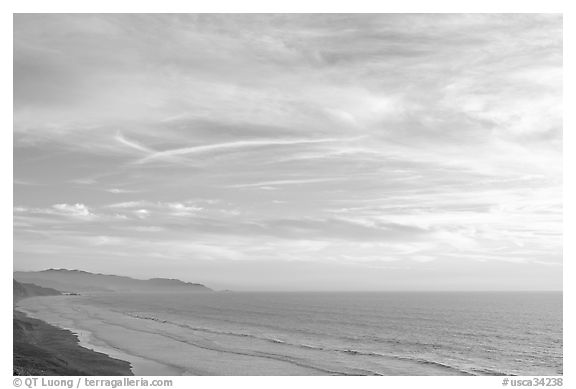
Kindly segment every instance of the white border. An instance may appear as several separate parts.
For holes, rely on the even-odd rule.
[[[418,0],[386,1],[362,0],[347,1],[309,0],[273,1],[259,0],[213,0],[209,1],[165,0],[161,1],[145,0],[104,0],[88,2],[83,2],[75,0],[54,0],[50,1],[34,0],[7,0],[9,12],[18,13],[73,13],[77,12],[88,13],[269,13],[273,12],[284,13],[425,13],[483,13],[561,13],[566,11],[569,1],[559,0],[542,0],[538,1],[530,0],[493,0],[471,1],[439,0],[434,1]]]
[[[132,1],[106,0],[83,2],[70,0],[18,1],[2,1],[0,20],[3,59],[0,63],[2,68],[2,129],[0,133],[0,168],[3,186],[1,191],[2,201],[1,214],[2,281],[0,293],[3,310],[6,314],[0,323],[4,339],[1,357],[2,387],[13,387],[11,348],[12,328],[8,314],[11,310],[12,278],[13,265],[12,260],[13,245],[12,222],[13,193],[12,186],[13,159],[12,134],[12,13],[98,12],[103,13],[153,13],[190,12],[196,13],[219,12],[256,12],[346,13],[379,12],[393,13],[406,12],[430,13],[447,12],[453,13],[468,12],[525,12],[564,13],[564,18],[564,238],[564,388],[574,387],[572,381],[574,361],[574,341],[573,330],[576,326],[573,313],[568,308],[574,305],[574,287],[572,282],[576,239],[574,198],[576,198],[573,168],[576,164],[574,153],[575,139],[574,129],[575,85],[574,70],[576,66],[574,59],[575,18],[568,1],[549,0],[545,1],[518,1],[486,0],[470,2],[458,1],[425,1],[405,0],[390,3],[368,0],[340,1],[319,1],[303,0],[279,1],[251,0],[247,1],[221,0],[202,1],[170,0],[154,1],[148,0]],[[340,388],[358,384],[365,388],[483,388],[502,388],[502,377],[281,377],[173,377],[176,388],[187,388],[199,385],[214,387],[289,388],[296,386],[329,386]]]

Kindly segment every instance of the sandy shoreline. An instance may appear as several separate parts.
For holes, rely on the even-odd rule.
[[[164,375],[168,376],[185,375],[331,375],[331,371],[303,365],[297,361],[260,352],[253,353],[227,343],[223,346],[206,337],[180,327],[127,315],[120,311],[101,308],[83,301],[89,296],[50,296],[27,298],[18,308],[32,316],[58,327],[67,329],[77,334],[80,344],[84,347],[131,363],[133,374],[138,375]],[[227,338],[227,342],[235,340]]]
[[[417,360],[382,354],[364,354],[349,346],[345,349],[336,345],[333,350],[319,347],[303,347],[300,342],[269,333],[260,333],[250,337],[250,329],[244,332],[201,323],[201,312],[190,312],[186,315],[159,310],[150,302],[151,296],[114,295],[96,294],[77,296],[54,296],[26,298],[18,308],[30,315],[52,325],[72,331],[76,336],[80,346],[132,364],[132,374],[141,376],[214,375],[282,376],[347,375],[475,375],[473,372],[429,359]],[[163,296],[157,301],[168,306],[176,296]]]
[[[72,332],[31,317],[22,312],[13,309],[13,375],[58,375],[62,376],[79,375],[105,375],[120,376],[133,375],[129,362],[115,358],[103,353],[83,347],[79,344],[78,337]]]
[[[190,374],[177,368],[131,354],[114,347],[95,337],[93,332],[83,329],[74,328],[60,323],[47,322],[43,319],[36,316],[35,313],[24,308],[16,305],[14,311],[23,313],[28,317],[46,323],[50,325],[70,332],[77,337],[77,344],[87,350],[106,355],[111,358],[129,363],[131,366],[130,370],[134,375],[141,376],[168,376]]]
[[[141,376],[167,376],[182,375],[183,372],[179,369],[169,366],[147,359],[127,353],[117,348],[115,348],[103,342],[103,341],[94,339],[93,333],[89,331],[76,329],[67,327],[66,329],[77,335],[79,340],[79,345],[90,350],[105,354],[113,358],[126,361],[130,363],[132,367],[131,369],[134,375]]]

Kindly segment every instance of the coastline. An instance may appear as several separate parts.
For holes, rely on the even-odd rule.
[[[109,345],[101,340],[95,341],[93,333],[86,330],[80,330],[66,327],[66,329],[77,335],[79,341],[79,345],[87,349],[97,352],[105,354],[112,358],[125,361],[130,363],[133,376],[175,376],[184,375],[185,371],[180,369],[138,356],[129,353]]]
[[[50,296],[39,299],[30,298],[18,304],[18,308],[33,317],[60,328],[71,330],[80,346],[106,354],[110,357],[131,362],[133,375],[386,375],[516,375],[528,370],[514,361],[502,367],[495,366],[490,354],[464,352],[456,355],[460,360],[443,357],[442,350],[453,350],[451,345],[437,344],[424,333],[416,331],[422,338],[413,343],[403,342],[395,349],[396,343],[372,349],[366,342],[348,342],[348,338],[336,338],[331,342],[321,338],[310,338],[260,327],[231,327],[226,324],[231,304],[249,308],[256,302],[273,297],[274,308],[265,312],[275,313],[295,296],[233,296],[225,301],[214,295],[191,300],[178,295],[146,295],[118,294],[111,301],[110,294],[86,294],[76,296]],[[535,359],[534,366],[547,375],[562,374],[562,368],[552,359]],[[517,341],[505,327],[501,333],[502,343],[509,342],[517,354],[533,348],[521,339]],[[484,325],[456,340],[455,345],[469,345],[492,328]],[[221,307],[222,315],[202,322],[203,315],[214,313],[212,307]],[[450,329],[434,331],[445,338],[454,332]],[[400,298],[400,306],[414,296],[393,297],[394,302]],[[541,302],[559,304],[556,297],[553,303],[546,294]],[[419,350],[433,343],[434,349],[424,353]],[[510,302],[517,302],[517,297],[513,297],[500,307],[507,308]],[[337,297],[335,308],[341,307],[342,296]],[[419,325],[417,321],[407,321],[407,329],[411,330],[410,324]],[[154,367],[172,370],[165,372],[152,371]],[[534,301],[534,296],[523,296],[523,301]],[[311,301],[318,297],[323,302],[327,296],[310,296]],[[381,296],[376,301],[387,301],[391,296]],[[367,332],[361,330],[354,333],[366,336]],[[534,307],[540,306],[540,300],[536,299]],[[433,350],[443,345],[438,354]],[[494,296],[487,296],[489,302],[494,300]],[[446,305],[453,307],[452,301],[448,300]],[[534,336],[525,340],[533,343]],[[548,342],[546,337],[538,342]],[[557,352],[559,348],[555,347],[551,351]],[[181,311],[190,313],[181,316]],[[225,320],[216,323],[216,318]],[[336,300],[330,296],[327,301]],[[277,321],[266,323],[274,325]]]
[[[225,375],[265,375],[265,371],[273,372],[269,375],[326,375],[321,370],[262,355],[253,355],[237,351],[226,352],[220,349],[213,349],[207,345],[184,342],[174,335],[167,337],[151,328],[142,330],[120,324],[92,318],[86,320],[85,311],[75,311],[78,307],[73,301],[67,302],[63,299],[71,298],[75,300],[80,297],[50,296],[47,300],[30,298],[19,309],[52,325],[69,330],[76,335],[81,346],[103,353],[115,358],[130,362],[133,374],[137,376],[184,376]],[[131,324],[157,327],[160,323],[144,321],[138,318],[126,317]],[[266,366],[262,369],[253,367],[256,359]],[[125,339],[132,339],[129,343],[134,347],[122,347],[117,344],[125,344]],[[70,311],[62,316],[59,312],[63,308]],[[229,367],[226,371],[217,370],[223,366]],[[45,312],[47,306],[51,307]]]
[[[13,375],[34,375],[38,376],[53,375],[67,376],[76,375],[84,375],[129,376],[133,375],[130,362],[111,357],[107,354],[85,348],[79,344],[78,336],[69,330],[60,328],[29,316],[15,308],[13,310]]]
[[[13,312],[15,333],[14,342],[14,354],[16,358],[16,331],[17,323],[33,324],[36,333],[32,338],[42,338],[46,336],[55,337],[57,344],[65,344],[64,350],[53,349],[50,344],[41,346],[50,354],[58,353],[58,358],[63,360],[66,365],[71,365],[65,354],[61,355],[60,350],[73,355],[77,353],[78,349],[82,349],[86,359],[91,359],[89,364],[81,368],[83,374],[77,374],[77,371],[73,371],[74,374],[61,374],[58,368],[58,374],[48,374],[52,375],[104,375],[110,376],[119,375],[156,376],[182,375],[181,371],[176,368],[128,353],[111,346],[101,340],[95,338],[92,332],[62,325],[58,323],[50,323],[37,317],[31,312],[15,304]],[[103,369],[93,367],[107,359],[114,362],[104,363]],[[19,342],[32,344],[24,338]],[[42,296],[34,296],[26,298],[36,298]],[[16,359],[13,365],[16,366]]]

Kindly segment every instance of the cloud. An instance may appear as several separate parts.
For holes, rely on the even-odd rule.
[[[22,185],[29,186],[42,185],[40,184],[24,180],[15,180],[17,179],[13,180],[13,184],[16,185]]]
[[[165,207],[171,210],[173,215],[180,216],[188,216],[193,215],[198,213],[198,212],[203,210],[203,208],[198,206],[188,205],[182,203],[175,202],[163,203],[159,205]]]
[[[149,217],[151,213],[150,212],[149,210],[145,209],[138,209],[132,212],[140,219],[145,219]]]
[[[92,217],[96,216],[83,204],[77,203],[75,204],[57,204],[53,205],[53,208],[65,214],[75,217]]]
[[[261,189],[268,190],[275,190],[274,186],[292,185],[296,185],[328,182],[345,180],[347,178],[336,177],[331,178],[323,178],[303,179],[281,180],[260,182],[244,184],[241,184],[229,186],[229,188],[250,188],[257,187]]]
[[[118,194],[125,194],[132,193],[136,193],[139,191],[125,189],[119,188],[109,188],[111,189],[106,189],[106,191],[111,193]]]
[[[145,154],[153,154],[156,152],[155,151],[136,142],[132,140],[130,140],[126,138],[120,133],[119,133],[113,138],[123,145],[127,146],[130,149],[138,151]]]
[[[108,208],[135,208],[144,206],[148,206],[152,204],[151,202],[144,200],[140,200],[136,201],[129,201],[117,203],[115,203],[107,205]]]
[[[17,214],[45,215],[62,216],[80,220],[92,220],[98,217],[92,210],[85,205],[80,203],[72,204],[61,203],[52,205],[50,208],[37,208],[22,206],[18,206],[14,207],[14,212]]]
[[[130,212],[147,211],[139,214],[146,214],[150,211],[141,208],[144,207],[155,210],[159,215],[188,216],[192,215],[204,210],[204,207],[197,205],[197,201],[171,202],[154,202],[144,200],[132,201],[117,203],[106,205],[106,208],[129,210]]]
[[[175,15],[23,14],[14,18],[14,245],[33,254],[17,256],[16,263],[43,252],[56,263],[61,258],[110,258],[145,262],[150,272],[165,268],[163,263],[170,255],[190,265],[197,256],[222,261],[224,271],[237,268],[233,261],[257,261],[272,280],[273,263],[309,262],[310,276],[325,280],[325,263],[342,264],[341,274],[355,273],[369,280],[374,269],[395,269],[408,285],[413,278],[397,269],[465,269],[465,263],[487,277],[482,285],[489,285],[491,270],[504,269],[510,276],[537,263],[561,264],[562,223],[562,15],[452,14]],[[85,247],[114,234],[123,239]],[[67,240],[62,231],[85,238]],[[467,283],[447,277],[453,286]]]
[[[154,152],[136,162],[142,164],[157,160],[169,160],[176,157],[224,151],[230,151],[262,147],[283,146],[341,142],[346,142],[352,139],[343,139],[328,138],[326,139],[265,139],[245,141],[228,142],[224,143],[197,146],[174,149],[158,152]]]

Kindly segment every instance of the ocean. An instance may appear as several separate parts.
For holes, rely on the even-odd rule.
[[[28,298],[19,302],[19,309],[34,317],[78,333],[82,345],[131,362],[136,375],[532,375],[559,375],[563,373],[562,292],[457,292],[414,293],[397,292],[351,293],[259,293],[215,292],[150,294],[142,293],[95,293],[78,296],[57,296]]]

